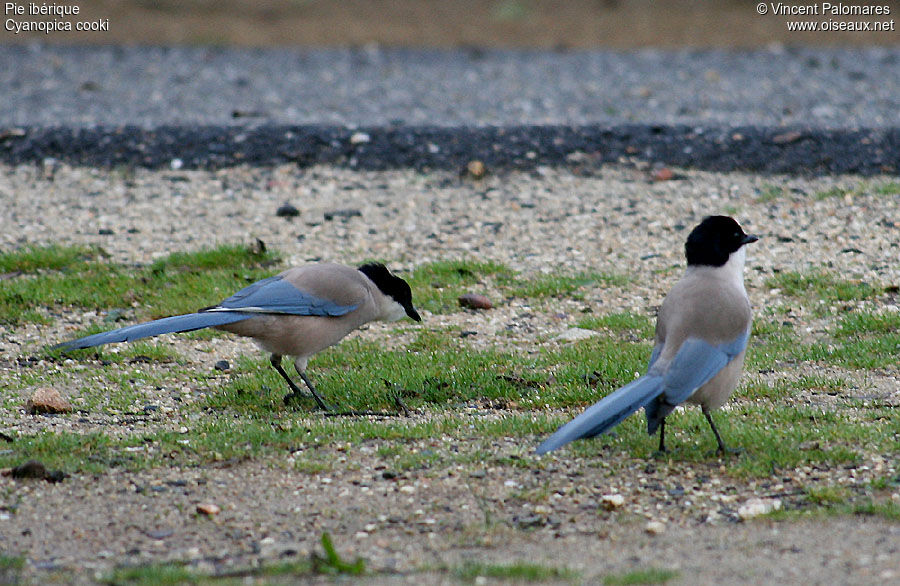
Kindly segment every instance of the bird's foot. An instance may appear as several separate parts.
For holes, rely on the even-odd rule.
[[[314,396],[302,393],[292,392],[285,396],[283,400],[284,405],[291,408],[297,408],[301,406],[302,402],[309,398],[315,398]],[[319,407],[328,414],[335,412],[335,408],[323,402],[317,400]]]
[[[395,403],[404,416],[408,417],[413,414],[410,409],[405,403],[398,393],[394,398]]]
[[[398,409],[397,412],[361,410],[339,410],[323,402],[319,402],[319,406],[326,417],[395,417],[398,415],[411,416],[412,412],[399,395],[394,397],[394,402]],[[300,407],[302,402],[308,399],[310,395],[298,393],[290,393],[284,397],[284,405],[291,408],[296,408]]]
[[[395,417],[399,415],[410,416],[412,412],[399,396],[395,396],[394,399],[395,404],[398,408],[398,412],[372,411],[358,411],[354,410],[338,411],[330,411],[325,413],[326,416],[345,416],[368,417]]]
[[[722,445],[717,448],[714,453],[715,456],[721,456],[728,457],[741,455],[747,451],[743,448],[734,448]]]

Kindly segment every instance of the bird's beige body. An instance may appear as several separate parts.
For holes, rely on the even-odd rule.
[[[746,249],[742,248],[731,255],[724,267],[696,266],[688,267],[684,275],[672,288],[659,311],[656,332],[656,345],[662,344],[662,350],[655,366],[661,370],[675,357],[685,340],[690,337],[702,339],[712,344],[727,343],[739,337],[750,328],[752,320],[752,309],[743,282],[743,269]],[[736,356],[710,380],[694,392],[687,400],[709,410],[721,407],[729,398],[739,382],[745,355],[745,351]]]
[[[344,306],[357,306],[354,310],[340,316],[306,316],[279,314],[263,314],[246,320],[224,325],[216,328],[242,336],[254,338],[261,348],[275,355],[295,357],[295,366],[300,371],[305,370],[309,357],[320,351],[337,343],[354,330],[367,323],[378,320],[395,321],[406,315],[403,307],[391,298],[383,294],[372,281],[357,269],[337,264],[324,263],[293,268],[278,275],[302,292]]]

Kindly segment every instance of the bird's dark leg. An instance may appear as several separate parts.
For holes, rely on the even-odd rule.
[[[313,396],[318,404],[320,408],[326,411],[332,411],[333,409],[326,404],[322,398],[318,393],[312,383],[306,375],[305,373],[298,370],[298,373],[311,392]]]
[[[312,394],[318,405],[325,413],[328,416],[393,416],[397,414],[393,413],[385,413],[381,412],[349,410],[339,411],[328,405],[318,393],[313,384],[303,371],[297,369],[295,363],[295,369]],[[284,398],[285,404],[289,404],[295,397],[303,396],[304,394],[291,379],[283,369],[281,365],[281,355],[273,354],[270,359],[271,364],[290,386],[292,392]],[[408,415],[408,409],[401,403]]]
[[[718,445],[717,452],[723,455],[730,453],[732,454],[741,452],[741,449],[731,449],[726,446],[721,437],[711,417],[709,410],[703,406],[702,411],[714,434]]]
[[[289,403],[293,398],[301,396],[304,394],[291,378],[286,373],[281,365],[282,355],[272,354],[270,358],[270,363],[287,383],[291,389],[291,393],[284,398],[285,403]],[[304,381],[308,386],[320,408],[326,411],[331,411],[331,408],[322,400],[309,380],[303,373],[299,373]]]
[[[660,437],[659,442],[658,450],[661,454],[666,452],[665,441],[665,418],[663,417],[660,423],[659,430]]]

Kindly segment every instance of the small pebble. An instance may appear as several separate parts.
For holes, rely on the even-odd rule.
[[[486,296],[472,293],[467,293],[462,295],[458,298],[458,302],[461,307],[472,309],[479,309],[484,310],[491,309],[493,306],[492,302]]]
[[[34,479],[45,480],[52,483],[60,482],[69,476],[60,470],[49,471],[42,462],[35,460],[30,460],[20,465],[3,471],[3,476],[9,476],[15,479]]]
[[[666,527],[665,523],[658,521],[651,521],[646,524],[645,528],[645,532],[652,535],[657,535],[661,534],[665,531]]]
[[[802,133],[798,131],[789,131],[784,133],[778,134],[772,137],[772,142],[775,144],[789,144],[795,142],[799,140],[803,137]]]
[[[471,177],[477,179],[483,178],[486,174],[487,170],[485,165],[482,161],[478,160],[471,160],[466,166],[466,173]]]
[[[771,499],[751,498],[738,508],[738,516],[743,520],[747,520],[782,509],[782,502],[778,499]]]
[[[203,503],[197,505],[196,510],[198,513],[203,514],[209,516],[214,516],[220,513],[221,509],[220,507],[214,504],[210,503]]]
[[[335,219],[348,220],[354,217],[362,217],[362,212],[357,209],[339,209],[330,211],[324,213],[324,219],[327,221],[331,221]]]
[[[625,504],[625,500],[623,496],[619,494],[606,494],[601,497],[601,504],[605,510],[613,510],[621,507]]]
[[[276,211],[276,217],[296,217],[300,215],[300,210],[288,202],[285,202],[278,207]]]
[[[372,140],[368,133],[361,132],[357,132],[352,134],[349,140],[350,144],[355,145],[368,143]]]
[[[25,409],[28,414],[54,414],[67,413],[72,411],[72,407],[70,403],[62,397],[58,390],[51,387],[42,387],[35,390],[32,395],[25,403]]]

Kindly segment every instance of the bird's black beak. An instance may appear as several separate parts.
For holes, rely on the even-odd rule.
[[[415,308],[411,305],[405,308],[405,309],[408,316],[415,321],[421,322],[421,318]]]
[[[755,242],[759,240],[758,236],[753,234],[750,234],[746,235],[742,238],[741,243],[743,245],[749,244]]]

